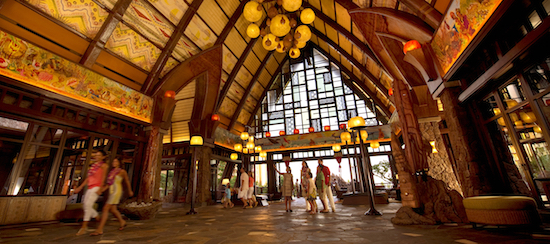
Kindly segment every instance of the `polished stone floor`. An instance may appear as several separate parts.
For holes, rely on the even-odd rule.
[[[550,243],[550,239],[545,230],[522,230],[507,228],[487,227],[480,230],[472,229],[470,225],[403,226],[393,226],[390,221],[399,207],[400,203],[392,203],[385,205],[377,205],[377,209],[383,212],[384,216],[366,216],[362,214],[367,210],[367,206],[343,206],[337,203],[335,213],[321,213],[311,216],[304,211],[305,203],[303,198],[293,201],[293,213],[285,212],[284,204],[280,202],[272,203],[268,206],[251,209],[244,209],[237,207],[230,209],[223,209],[221,205],[198,207],[198,215],[185,215],[190,207],[179,205],[164,206],[155,219],[140,221],[128,221],[128,227],[122,231],[117,231],[117,221],[109,221],[102,236],[93,237],[88,235],[74,236],[80,226],[76,223],[55,223],[0,227],[0,243],[169,243],[286,243],[290,242],[309,243],[325,242],[330,243],[461,243],[469,244],[478,243]],[[90,234],[98,223],[90,222]]]

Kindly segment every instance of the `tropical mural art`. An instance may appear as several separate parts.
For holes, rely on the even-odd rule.
[[[9,34],[0,31],[0,74],[7,77],[68,97],[145,122],[151,122],[151,113],[153,102],[151,98],[94,72]]]
[[[486,0],[482,1],[476,0],[454,0],[449,7],[448,11],[443,21],[432,40],[431,45],[440,64],[444,74],[446,74],[470,43],[498,7],[502,0]]]

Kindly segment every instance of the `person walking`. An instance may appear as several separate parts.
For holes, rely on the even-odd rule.
[[[112,168],[108,175],[107,180],[107,185],[103,187],[100,191],[102,192],[107,189],[109,189],[109,197],[106,203],[103,208],[102,213],[100,224],[96,231],[89,235],[95,236],[103,234],[103,229],[107,221],[109,213],[110,211],[117,218],[120,224],[119,230],[122,231],[126,225],[126,221],[124,221],[117,207],[123,194],[123,180],[128,190],[128,194],[131,198],[133,195],[133,190],[132,192],[128,176],[127,171],[121,168],[122,158],[115,158],[112,163]]]
[[[306,199],[309,204],[310,204],[311,208],[312,209],[308,212],[313,215],[317,213],[317,202],[316,204],[317,192],[316,187],[311,172],[308,172],[306,176],[305,187],[306,193],[307,195]]]
[[[315,180],[315,184],[320,198],[323,205],[323,210],[320,212],[324,213],[328,212],[326,204],[326,200],[325,200],[322,198],[323,194],[325,182],[325,178],[323,172],[323,168],[325,167],[321,164],[318,164],[316,177]]]
[[[274,167],[276,171],[277,172],[282,175],[283,175],[283,180],[282,195],[284,196],[285,200],[285,208],[287,212],[292,212],[291,204],[292,200],[293,182],[293,177],[291,173],[291,170],[289,166],[287,166],[286,171],[286,173],[282,173],[278,171],[276,167]]]
[[[254,194],[255,186],[255,180],[253,176],[254,175],[252,171],[248,171],[249,181],[249,187],[247,197],[248,197],[249,205],[250,206],[255,207],[259,204],[258,203]]]
[[[241,174],[240,179],[240,185],[238,193],[238,197],[243,203],[243,209],[248,207],[248,197],[249,181],[249,177],[244,168],[243,166],[240,170]]]
[[[327,197],[329,202],[333,213],[334,211],[335,213],[335,205],[331,186],[330,175],[331,177],[330,169],[326,166],[324,166],[323,164],[323,160],[319,158],[318,162],[320,166],[321,165],[323,165],[323,167],[322,170],[324,177],[325,178],[323,188],[324,186],[324,188],[320,197],[321,199],[324,203],[323,205],[327,207],[321,212],[325,213],[328,212],[328,208]]]
[[[312,172],[311,171],[306,162],[307,161],[302,161],[301,178],[302,194],[302,198],[303,196],[306,200],[308,197],[308,192],[305,187],[308,181],[307,179],[307,175]],[[310,202],[308,201],[306,201],[306,211],[310,211],[311,209]]]
[[[97,211],[92,207],[98,198],[101,193],[100,189],[103,188],[104,183],[106,174],[108,170],[108,165],[104,161],[106,157],[106,151],[100,150],[93,154],[93,163],[87,173],[87,177],[82,183],[82,184],[75,189],[74,193],[78,194],[87,184],[88,188],[83,198],[83,208],[84,212],[83,223],[76,235],[82,235],[87,232],[88,224],[91,218],[96,218],[99,216]]]

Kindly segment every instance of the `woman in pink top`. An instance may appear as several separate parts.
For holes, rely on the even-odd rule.
[[[77,233],[77,235],[81,235],[87,232],[88,223],[92,217],[97,219],[98,213],[93,207],[94,203],[102,192],[101,190],[103,187],[107,171],[108,171],[108,165],[104,161],[106,154],[103,150],[99,150],[93,154],[93,158],[94,162],[90,167],[88,171],[88,177],[84,180],[80,186],[76,188],[74,192],[78,193],[82,190],[85,185],[88,185],[88,189],[85,194],[83,200],[83,204],[84,214],[83,223],[81,229]]]

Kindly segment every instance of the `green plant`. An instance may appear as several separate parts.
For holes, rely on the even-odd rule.
[[[373,172],[373,174],[388,182],[392,182],[391,172],[390,169],[390,165],[389,161],[385,160],[383,161],[382,161],[378,164],[372,166]]]

